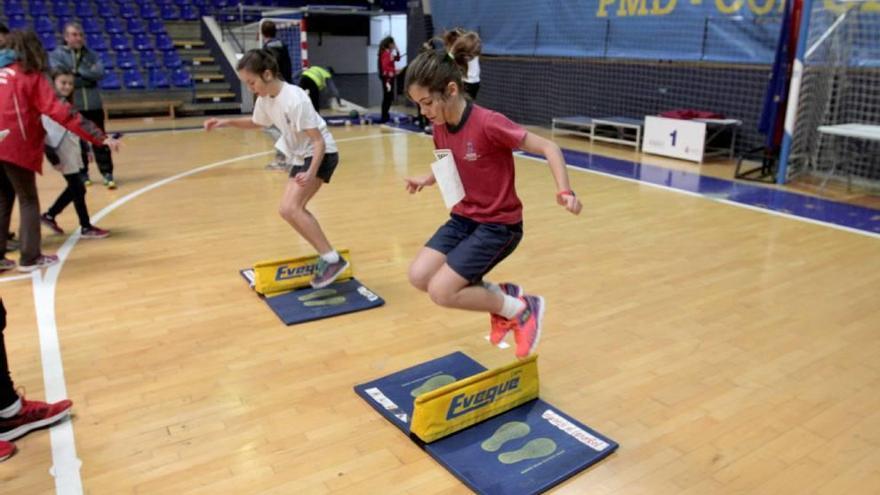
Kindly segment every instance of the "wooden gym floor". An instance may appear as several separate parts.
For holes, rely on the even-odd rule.
[[[271,141],[259,131],[129,133],[116,160],[119,189],[89,188],[91,214],[106,213],[97,225],[112,230],[111,238],[65,244],[67,237],[44,234],[44,251],[68,254],[56,278],[0,278],[0,291],[9,313],[6,340],[14,381],[36,400],[60,386],[74,402],[74,420],[52,434],[37,431],[18,441],[19,453],[0,465],[0,486],[4,494],[55,493],[52,448],[57,450],[54,473],[68,476],[57,493],[122,494],[324,494],[467,494],[465,487],[357,397],[352,385],[460,349],[491,368],[512,361],[513,353],[487,344],[488,316],[438,308],[406,282],[408,262],[446,216],[436,189],[409,197],[401,178],[428,170],[432,140],[373,126],[331,129],[339,142],[341,162],[331,184],[320,192],[311,206],[336,246],[351,248],[357,277],[387,300],[383,308],[286,328],[246,286],[237,271],[256,261],[311,253],[308,247],[276,214],[285,175],[264,170]],[[492,281],[515,281],[549,301],[540,351],[542,397],[621,444],[619,452],[554,490],[562,494],[877,493],[880,488],[880,246],[877,239],[584,172],[570,170],[572,182],[584,202],[584,214],[574,218],[555,204],[553,178],[541,162],[517,159],[517,187],[525,205],[526,235],[518,250],[493,272]],[[61,188],[61,176],[49,169],[40,180],[41,202],[46,208]],[[131,193],[206,165],[214,165],[131,197]],[[76,227],[71,207],[58,220],[67,230]],[[192,125],[193,121],[164,121],[156,127]],[[118,130],[144,125],[115,121]],[[61,352],[51,350],[51,336],[57,335]]]

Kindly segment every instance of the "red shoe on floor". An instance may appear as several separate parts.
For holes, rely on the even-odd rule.
[[[110,235],[110,231],[105,230],[94,226],[93,227],[81,229],[81,237],[85,239],[100,239],[108,237]]]
[[[10,441],[18,438],[33,430],[49,426],[69,416],[72,402],[66,399],[52,404],[38,401],[29,401],[21,397],[21,408],[17,414],[10,418],[0,418],[0,441]]]
[[[15,453],[16,449],[15,445],[13,443],[4,441],[0,441],[0,462],[2,462],[10,457]]]
[[[499,315],[491,314],[490,322],[491,326],[489,339],[492,345],[498,346],[510,330],[514,329],[514,324],[513,320],[508,320]],[[516,284],[505,282],[497,284],[504,294],[512,297],[519,298],[522,294],[522,288]]]
[[[526,306],[513,320],[516,324],[513,330],[516,344],[516,357],[521,358],[525,358],[534,351],[538,344],[541,335],[542,323],[545,307],[543,298],[539,296],[525,295],[520,298],[525,302]]]

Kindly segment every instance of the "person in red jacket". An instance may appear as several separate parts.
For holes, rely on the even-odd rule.
[[[383,97],[380,123],[384,123],[390,121],[390,109],[393,99],[393,88],[394,80],[398,72],[395,67],[395,62],[401,60],[401,56],[398,51],[394,40],[390,35],[381,41],[379,47],[379,74],[382,81]]]
[[[118,151],[118,141],[107,137],[97,126],[86,120],[69,104],[59,100],[44,73],[48,65],[46,52],[34,31],[14,31],[10,35],[5,49],[0,50],[0,136],[5,135],[0,142],[0,272],[16,268],[15,262],[5,258],[12,208],[16,195],[19,199],[20,213],[20,259],[17,270],[27,272],[57,263],[57,256],[41,254],[40,210],[36,184],[36,173],[42,173],[44,130],[40,117],[44,114],[84,139],[97,145],[106,145]]]

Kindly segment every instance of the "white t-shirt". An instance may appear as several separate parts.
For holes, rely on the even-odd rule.
[[[464,82],[472,84],[480,83],[480,72],[479,57],[473,57],[468,63],[466,76],[463,79]]]
[[[336,153],[337,149],[335,141],[327,128],[326,122],[315,110],[306,92],[298,87],[284,82],[282,89],[276,97],[257,97],[251,121],[266,128],[273,125],[281,131],[281,136],[274,146],[287,157],[292,165],[300,165],[304,163],[304,159],[313,155],[312,145],[305,131],[309,129],[318,129],[321,133],[325,143],[325,153]]]

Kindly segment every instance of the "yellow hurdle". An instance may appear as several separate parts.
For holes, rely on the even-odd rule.
[[[533,355],[527,359],[474,375],[420,395],[415,400],[410,432],[425,442],[429,443],[502,413],[537,398],[539,394],[539,384],[537,364],[537,356]]]
[[[278,293],[308,287],[313,276],[318,259],[317,255],[296,258],[258,262],[254,266],[254,288],[258,293],[269,296]],[[339,282],[353,277],[353,270],[349,250],[339,250],[340,255],[349,262],[349,267],[338,277]]]

